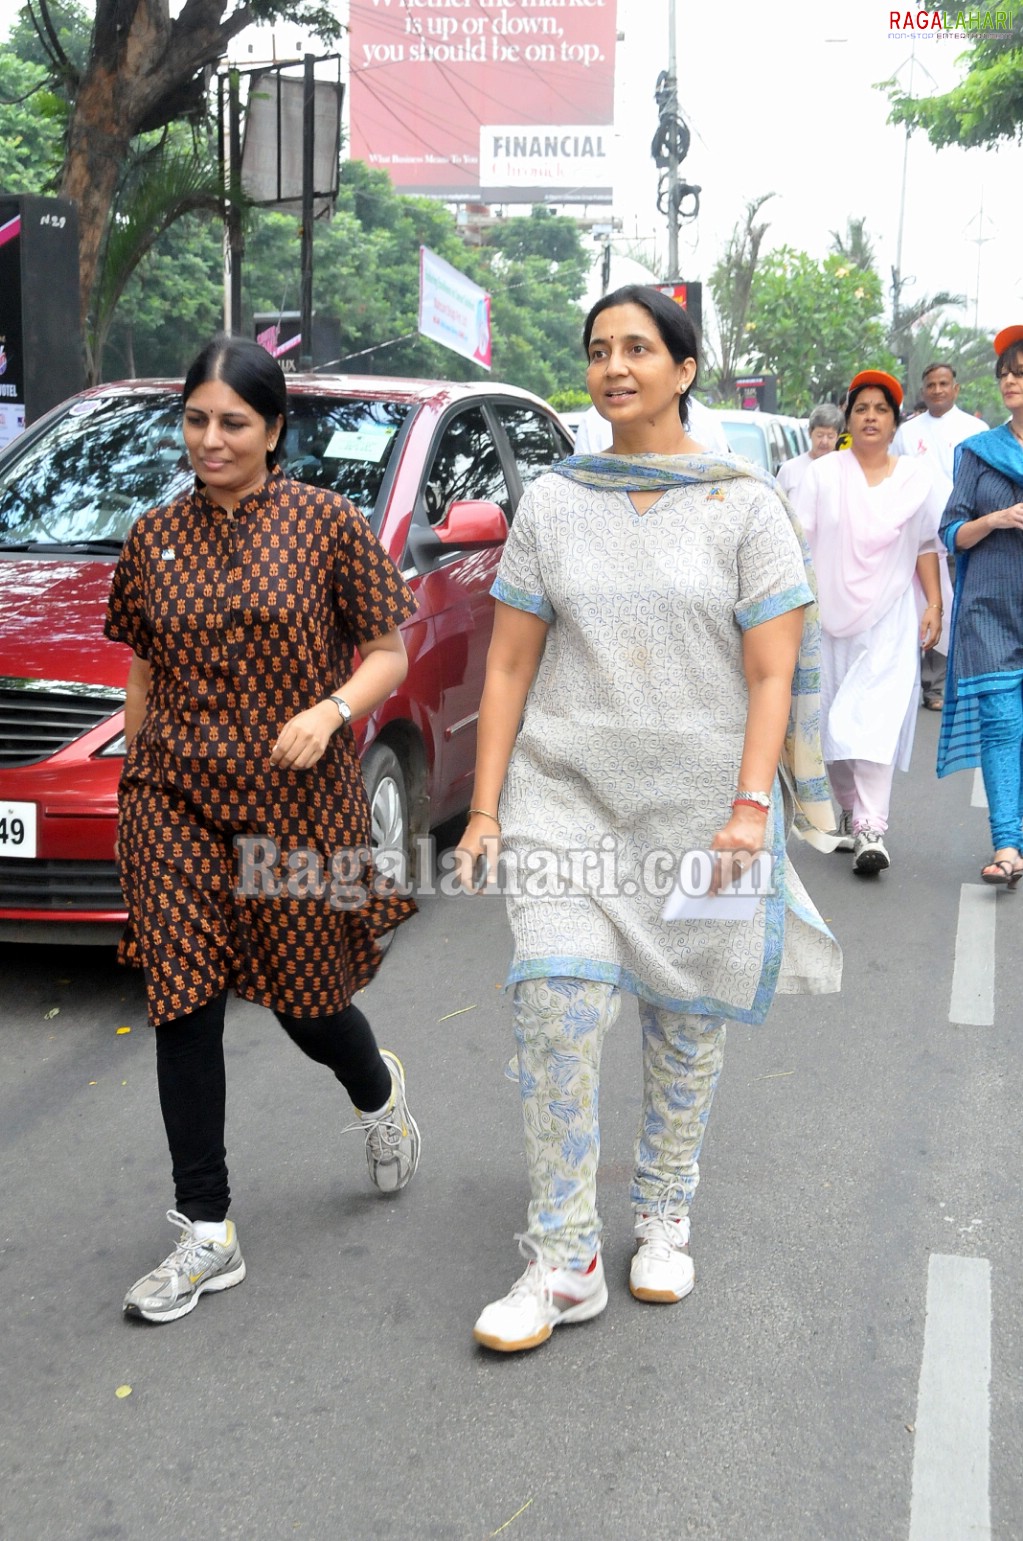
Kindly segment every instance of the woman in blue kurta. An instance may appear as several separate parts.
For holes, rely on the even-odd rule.
[[[958,562],[949,654],[948,679],[937,768],[939,776],[981,764],[988,799],[993,855],[981,872],[982,881],[1015,889],[1023,874],[1020,825],[1023,818],[1023,324],[1004,329],[995,337],[996,374],[1010,421],[966,440],[957,448],[954,490],[942,518],[941,537]]]

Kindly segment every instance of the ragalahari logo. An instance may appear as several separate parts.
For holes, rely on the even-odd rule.
[[[1012,34],[1014,18],[1019,18],[1020,13],[1002,9],[984,10],[971,8],[960,10],[894,10],[889,12],[890,37],[908,36],[914,38],[967,37],[973,40],[982,35],[1005,36]]]

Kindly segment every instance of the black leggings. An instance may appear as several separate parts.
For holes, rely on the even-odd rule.
[[[192,1221],[221,1222],[227,1215],[230,1199],[224,1139],[226,1091],[223,1038],[227,991],[196,1011],[156,1028],[157,1075],[159,1095],[172,1161],[176,1208]],[[331,1068],[357,1108],[373,1110],[386,1104],[391,1094],[391,1075],[382,1059],[368,1021],[359,1009],[351,1004],[343,1011],[324,1018],[302,1019],[274,1013],[290,1037],[308,1057]]]

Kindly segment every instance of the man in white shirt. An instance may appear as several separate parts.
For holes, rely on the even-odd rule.
[[[811,461],[836,450],[838,439],[845,427],[844,412],[832,403],[823,403],[813,408],[808,420],[808,430],[811,446],[810,450],[782,464],[776,477],[778,485],[791,500]]]
[[[964,440],[986,429],[986,423],[959,409],[956,403],[960,390],[953,367],[936,361],[925,368],[922,378],[922,395],[928,410],[910,419],[899,428],[893,443],[893,452],[924,459],[944,506],[953,489],[955,447]],[[940,710],[943,702],[948,631],[951,618],[952,593],[946,556],[940,562],[942,586],[943,628],[941,641],[931,650],[921,654],[921,679],[924,706],[931,710]]]
[[[727,455],[730,451],[721,423],[715,412],[690,394],[687,401],[688,415],[687,426],[690,436],[711,453]],[[575,436],[575,452],[581,454],[598,453],[610,447],[612,442],[612,432],[610,424],[591,406],[581,420]]]

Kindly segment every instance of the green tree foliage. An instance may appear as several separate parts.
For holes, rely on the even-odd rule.
[[[840,399],[857,370],[867,367],[894,369],[897,364],[886,346],[881,282],[875,272],[864,272],[833,252],[820,263],[804,253],[782,246],[759,262],[752,288],[747,336],[749,357],[754,368],[777,374],[780,408],[804,416],[818,401]]]
[[[419,247],[426,245],[492,293],[493,377],[544,395],[583,385],[580,301],[589,260],[574,222],[543,210],[502,222],[492,243],[477,249],[464,245],[453,214],[435,201],[396,194],[386,174],[356,161],[345,164],[335,218],[318,222],[314,234],[314,305],[318,312],[341,322],[341,371],[461,379],[485,379],[486,370],[418,334]],[[219,225],[189,217],[160,237],[125,289],[108,344],[107,374],[177,374],[222,321],[222,264]],[[299,306],[300,249],[298,220],[280,213],[254,211],[249,215],[242,275],[245,314],[294,310]]]
[[[84,11],[67,0],[33,0],[19,36],[33,28],[52,92],[63,99],[66,109],[66,131],[56,191],[74,201],[78,210],[80,286],[83,322],[93,316],[99,293],[107,283],[102,271],[112,222],[127,215],[117,202],[124,189],[124,167],[131,163],[138,141],[187,121],[198,124],[207,116],[208,73],[224,56],[232,39],[252,22],[291,21],[325,39],[337,38],[342,25],[336,8],[326,0],[258,0],[233,6],[232,0],[189,0],[172,15],[169,0],[96,0],[92,25],[83,27]],[[89,39],[83,50],[77,45],[83,31]]]
[[[0,50],[0,189],[10,194],[51,192],[62,158],[65,114],[61,100],[47,88],[47,73],[38,66],[21,58],[8,47]]]
[[[1011,9],[1012,27],[978,34],[964,56],[966,67],[964,77],[949,93],[915,99],[906,95],[895,81],[881,82],[881,88],[887,90],[892,109],[889,121],[924,130],[933,145],[992,146],[1004,140],[1023,139],[1023,12]]]

